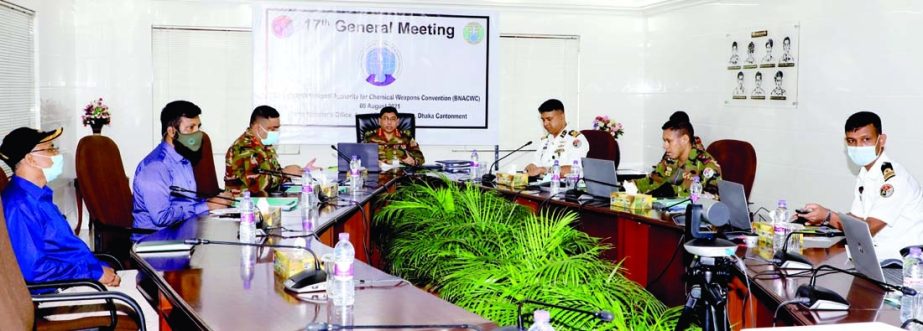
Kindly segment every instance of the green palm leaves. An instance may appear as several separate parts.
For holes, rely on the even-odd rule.
[[[624,277],[616,264],[600,259],[599,254],[606,248],[595,239],[571,226],[579,219],[575,213],[552,212],[544,211],[537,214],[490,191],[484,191],[477,187],[460,185],[445,180],[441,182],[420,182],[404,186],[386,198],[388,202],[377,215],[375,225],[392,272],[418,285],[437,292],[441,297],[500,325],[513,325],[516,321],[516,301],[528,299],[589,310],[606,310],[615,314],[614,322],[601,324],[594,317],[550,308],[553,324],[559,330],[589,330],[593,329],[640,330],[672,329],[679,314],[679,309],[668,309],[641,286]],[[529,312],[537,308],[526,305],[524,311]]]

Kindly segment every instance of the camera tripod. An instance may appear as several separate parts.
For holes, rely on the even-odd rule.
[[[687,271],[687,276],[691,286],[685,306],[674,330],[684,330],[689,327],[694,320],[706,331],[726,331],[730,330],[727,313],[727,303],[728,283],[730,279],[733,263],[729,257],[709,257],[699,256],[694,258]]]

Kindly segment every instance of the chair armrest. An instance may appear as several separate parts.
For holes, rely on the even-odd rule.
[[[105,291],[103,292],[69,293],[38,295],[33,295],[31,300],[35,303],[70,301],[106,300],[113,300],[122,302],[126,304],[134,310],[137,316],[138,325],[140,330],[146,331],[145,317],[139,304],[132,298],[124,293],[111,291]],[[110,306],[110,313],[114,315],[115,311],[114,306]]]
[[[29,290],[46,289],[64,289],[72,287],[81,286],[85,286],[90,287],[100,292],[108,290],[107,288],[98,281],[89,279],[79,279],[75,280],[54,281],[41,283],[30,283],[26,285]]]
[[[103,253],[94,253],[97,259],[107,262],[114,270],[122,270],[125,268],[124,267],[120,261],[112,255]]]

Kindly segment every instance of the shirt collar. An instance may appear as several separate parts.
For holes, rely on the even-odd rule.
[[[173,146],[172,146],[164,141],[158,146],[164,151],[166,158],[171,160],[178,163],[186,159],[178,153]]]
[[[859,177],[867,179],[874,179],[883,177],[881,170],[881,165],[886,162],[890,162],[890,160],[884,152],[883,152],[874,163],[870,169],[866,169],[864,166],[860,168]]]
[[[384,130],[381,128],[379,128],[377,134],[380,138],[386,138]],[[401,137],[401,134],[399,129],[395,129],[394,134],[395,137]]]
[[[256,147],[263,146],[260,139],[254,134],[253,134],[249,128],[244,131],[244,132],[243,136],[246,144],[250,146]]]
[[[14,175],[10,180],[10,184],[15,185],[19,187],[26,192],[29,197],[34,199],[39,200],[44,197],[53,195],[53,192],[47,184],[43,187],[40,187],[33,183],[29,181],[18,176]]]
[[[552,133],[548,132],[546,132],[548,137],[553,138],[566,136],[568,132],[570,132],[568,123],[566,124],[564,128],[556,136],[552,136]]]

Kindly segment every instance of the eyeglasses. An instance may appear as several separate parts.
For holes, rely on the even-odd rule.
[[[52,154],[58,154],[60,150],[59,151],[59,147],[52,145],[51,147],[43,149],[32,150],[30,153],[40,152],[47,151],[51,153]]]

